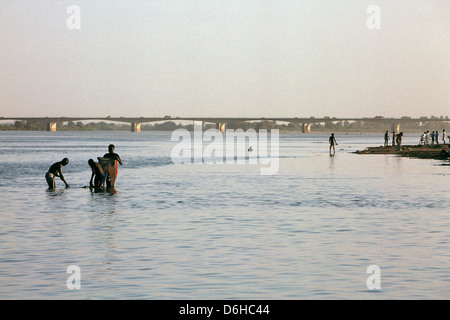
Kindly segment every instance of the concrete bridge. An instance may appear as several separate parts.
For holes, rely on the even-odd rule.
[[[271,118],[258,117],[254,118],[218,117],[174,117],[167,116],[163,117],[102,117],[0,117],[0,121],[4,120],[31,121],[42,122],[46,123],[47,131],[56,131],[57,127],[57,123],[62,123],[72,121],[96,121],[94,120],[117,122],[130,123],[132,132],[140,132],[141,124],[145,123],[167,121],[198,121],[204,123],[212,123],[216,124],[216,128],[223,132],[226,130],[226,123],[233,122],[242,122],[271,121],[292,123],[296,123],[302,125],[302,133],[308,133],[311,131],[311,125],[318,123],[336,122],[343,121],[353,122],[357,121],[382,123],[391,127],[391,131],[400,132],[400,125],[405,123],[430,122],[428,121],[439,122],[448,122],[450,119],[434,118],[429,118],[425,117],[417,118],[404,117],[400,118],[386,118],[382,117],[366,118],[345,118],[327,117],[317,118],[313,117],[305,118],[294,117],[286,118]]]

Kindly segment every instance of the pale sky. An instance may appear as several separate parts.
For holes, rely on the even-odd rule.
[[[225,117],[351,117],[450,116],[450,0],[154,0],[69,0],[0,0],[0,116],[9,117],[81,116],[90,117],[184,116]],[[68,29],[67,20],[74,22],[67,8],[74,4],[80,8],[80,29]],[[366,10],[373,4],[380,9],[379,20]],[[368,29],[367,20],[380,22],[380,29]]]

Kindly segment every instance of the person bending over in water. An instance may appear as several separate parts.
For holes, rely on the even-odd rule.
[[[100,164],[93,161],[95,160],[89,158],[88,163],[92,170],[92,172],[89,185],[90,188],[100,189],[104,186],[103,185],[105,179],[105,175],[102,168]],[[93,178],[94,180],[94,185],[93,182]],[[95,175],[95,180],[94,178]]]
[[[338,145],[335,138],[334,134],[333,132],[329,138],[330,147],[329,151],[331,155],[331,151],[333,148],[333,153],[335,153],[335,145]]]
[[[45,176],[46,179],[49,187],[49,189],[55,189],[55,183],[54,179],[55,177],[59,177],[65,184],[66,188],[70,187],[68,183],[66,181],[62,173],[62,166],[66,166],[69,162],[69,158],[64,158],[62,161],[54,163],[49,169]]]

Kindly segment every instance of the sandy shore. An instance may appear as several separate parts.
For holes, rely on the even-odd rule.
[[[401,149],[394,147],[390,146],[386,147],[370,147],[365,149],[361,151],[359,150],[354,153],[359,154],[390,154],[402,156],[406,157],[428,159],[439,159],[443,160],[450,159],[448,156],[442,155],[442,149],[449,153],[449,145],[404,145]]]

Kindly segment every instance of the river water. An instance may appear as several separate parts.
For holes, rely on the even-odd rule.
[[[358,155],[351,152],[384,143],[382,135],[357,134],[337,135],[338,146],[334,158],[328,154],[328,134],[280,134],[279,169],[275,175],[260,175],[260,164],[174,164],[170,154],[177,142],[171,142],[171,132],[1,132],[0,140],[0,299],[450,299],[450,213],[449,188],[450,168],[444,161],[411,159],[387,155]],[[90,169],[86,160],[104,155],[111,142],[122,159],[115,193],[105,192],[94,193],[83,187],[89,183]],[[71,189],[57,179],[55,191],[48,191],[44,176],[50,165],[66,156],[71,162],[62,169]],[[420,135],[407,133],[403,144],[417,143]],[[75,281],[67,270],[71,265],[80,268]],[[379,287],[370,288],[366,282],[373,274]],[[379,266],[379,274],[368,273],[368,266]],[[69,290],[68,278],[79,287]]]

